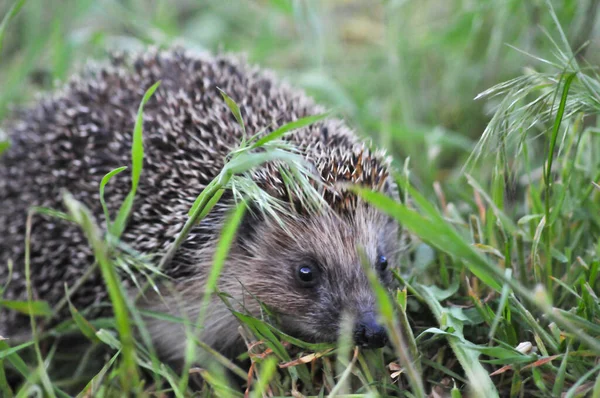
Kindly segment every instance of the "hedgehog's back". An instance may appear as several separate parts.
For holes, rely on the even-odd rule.
[[[179,51],[146,54],[131,61],[116,56],[109,67],[95,67],[70,82],[63,91],[41,101],[15,118],[7,129],[13,146],[0,157],[0,282],[8,277],[7,261],[13,260],[15,270],[9,287],[2,297],[6,300],[25,300],[24,254],[27,211],[34,205],[62,210],[62,191],[67,190],[91,209],[100,224],[105,224],[98,194],[101,179],[110,171],[130,164],[131,136],[138,107],[146,89],[161,79],[161,85],[144,108],[144,165],[133,212],[123,237],[123,241],[141,253],[160,255],[176,237],[187,218],[187,212],[198,194],[223,166],[225,156],[239,141],[241,130],[217,89],[222,89],[240,105],[248,131],[253,132],[270,129],[300,117],[320,111],[304,96],[275,81],[267,74],[228,57],[194,57]],[[32,219],[31,260],[31,277],[34,295],[54,305],[64,294],[64,283],[73,286],[94,261],[87,243],[78,228],[64,221],[36,214]],[[77,291],[73,299],[80,309],[99,302],[106,296],[99,274],[93,274]],[[105,194],[109,210],[113,217],[131,187],[128,171],[114,177],[108,185]],[[193,271],[186,269],[193,262],[184,249],[167,273],[176,277]],[[13,315],[0,308],[0,334],[11,334],[17,321]],[[203,244],[213,237],[200,228],[185,244],[192,247]],[[290,138],[303,145],[309,135],[321,134],[318,126]]]

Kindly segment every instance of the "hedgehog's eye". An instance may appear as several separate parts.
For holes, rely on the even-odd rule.
[[[387,269],[388,265],[388,261],[386,257],[382,255],[379,255],[377,259],[377,266],[380,271],[384,271]]]
[[[296,277],[300,286],[305,287],[314,287],[318,280],[318,270],[316,266],[310,265],[300,265],[297,270]]]

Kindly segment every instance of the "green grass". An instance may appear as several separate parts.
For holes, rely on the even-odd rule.
[[[593,28],[598,0],[530,1],[511,0],[301,1],[273,0],[260,2],[107,0],[34,0],[0,3],[0,120],[9,115],[9,105],[32,101],[36,92],[54,89],[88,58],[103,59],[106,49],[133,49],[150,44],[167,45],[177,42],[191,47],[246,52],[251,61],[274,70],[342,115],[361,134],[388,149],[395,162],[403,203],[358,189],[357,193],[398,220],[411,235],[411,244],[396,274],[401,289],[388,293],[371,277],[382,317],[390,333],[393,346],[382,351],[356,351],[343,335],[337,345],[309,344],[287,336],[261,320],[237,312],[247,342],[264,342],[250,350],[251,373],[189,336],[184,374],[177,374],[155,356],[141,317],[153,316],[192,327],[203,322],[141,312],[122,293],[119,279],[127,270],[112,265],[105,254],[120,235],[130,214],[143,155],[141,121],[144,101],[141,97],[132,156],[133,192],[103,236],[85,209],[66,194],[69,214],[33,209],[79,223],[86,233],[108,287],[116,319],[87,319],[67,300],[73,318],[19,346],[0,338],[0,396],[27,396],[37,391],[46,396],[121,396],[123,389],[144,397],[166,392],[179,396],[244,396],[228,382],[249,380],[249,396],[421,396],[434,392],[456,396],[600,396],[600,232],[600,146],[597,122],[600,111],[600,85],[597,28]],[[233,153],[221,175],[198,196],[188,223],[168,254],[155,267],[147,268],[147,288],[195,223],[209,212],[225,189],[252,193],[266,212],[278,207],[245,177],[247,170],[265,161],[298,159],[278,139],[282,134],[326,116],[320,115],[293,123],[257,140],[249,130],[246,141]],[[86,355],[68,356],[46,338],[78,329],[88,341]],[[216,256],[211,285],[213,289],[243,208],[232,213]],[[29,302],[0,302],[31,316],[34,330],[37,318],[57,311],[30,297]],[[310,206],[312,196],[301,166],[290,174],[290,186],[303,193]],[[193,357],[202,348],[215,358],[214,367],[194,368]],[[14,392],[7,384],[5,370],[22,378]],[[190,378],[202,377],[200,392],[193,393]],[[121,171],[119,167],[104,178],[100,191]],[[131,339],[133,325],[140,327],[141,341]],[[228,101],[231,110],[243,126],[236,103]],[[0,152],[7,149],[0,130]],[[143,373],[147,384],[137,383]]]

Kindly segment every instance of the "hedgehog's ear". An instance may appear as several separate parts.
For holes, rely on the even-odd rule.
[[[264,215],[259,210],[255,203],[247,203],[248,207],[240,224],[237,231],[237,242],[240,247],[246,251],[248,251],[249,246],[253,244],[257,237],[257,230],[264,221]]]

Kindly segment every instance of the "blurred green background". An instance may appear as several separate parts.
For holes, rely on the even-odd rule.
[[[445,181],[459,175],[461,166],[489,120],[494,102],[473,100],[478,93],[497,83],[522,74],[526,65],[542,70],[547,66],[511,47],[545,58],[551,58],[554,48],[549,37],[557,34],[545,0],[264,0],[258,1],[232,0],[198,1],[188,0],[29,0],[8,28],[0,61],[0,119],[7,116],[10,106],[31,100],[36,92],[56,87],[87,60],[105,58],[107,50],[138,49],[148,45],[166,46],[176,44],[213,51],[243,52],[251,62],[273,70],[296,86],[302,87],[324,104],[342,113],[360,134],[372,137],[401,161],[410,156],[411,169],[422,189],[430,189],[434,181]],[[599,2],[595,0],[557,0],[551,2],[574,49],[589,41],[584,53],[590,64],[597,64],[598,37],[595,22]],[[14,2],[2,0],[0,10],[4,14]]]

